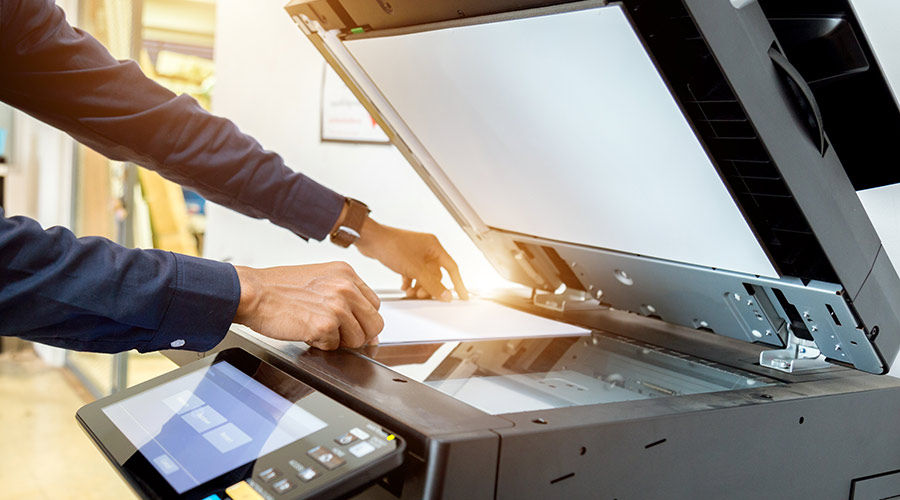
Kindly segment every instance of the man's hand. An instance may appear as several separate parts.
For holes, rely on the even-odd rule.
[[[360,252],[364,255],[378,260],[387,267],[401,275],[403,279],[402,289],[410,296],[421,298],[435,297],[443,301],[451,301],[452,293],[444,287],[441,281],[442,275],[441,268],[446,269],[450,277],[457,295],[462,299],[468,299],[468,293],[459,274],[457,265],[441,245],[436,237],[430,234],[407,231],[379,224],[370,218],[366,220],[360,231],[360,239],[355,243]]]
[[[372,341],[385,326],[378,310],[381,300],[358,276],[349,264],[341,262],[330,263],[261,269],[235,266],[241,285],[241,296],[234,322],[245,325],[260,333],[279,340],[303,341],[311,346],[326,350],[336,349],[340,346],[358,348]]]

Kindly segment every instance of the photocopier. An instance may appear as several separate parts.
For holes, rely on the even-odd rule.
[[[495,499],[878,499],[900,497],[900,380],[886,375],[900,348],[900,279],[856,191],[900,183],[900,169],[891,167],[900,135],[900,111],[870,42],[849,0],[291,0],[285,10],[500,274],[518,287],[484,294],[504,306],[587,328],[586,336],[372,346],[328,352],[269,339],[236,324],[216,351],[240,347],[406,439],[404,463],[361,493],[360,498]],[[169,351],[168,356],[181,365],[209,354]]]

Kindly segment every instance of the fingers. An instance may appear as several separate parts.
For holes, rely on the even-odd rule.
[[[381,303],[380,299],[377,295],[362,279],[357,277],[355,283],[365,299],[369,302],[376,311],[380,308]]]
[[[383,328],[384,324],[382,317],[363,291],[352,285],[349,287],[340,289],[342,297],[338,301],[339,305],[334,308],[340,322],[341,344],[353,348],[360,347],[379,334]]]
[[[351,266],[344,262],[333,263],[339,270],[343,272],[343,275],[349,278],[362,294],[372,305],[376,310],[380,308],[380,299],[374,291],[362,280]]]
[[[355,347],[371,343],[373,339],[377,339],[378,334],[380,334],[384,327],[384,321],[381,315],[368,303],[359,304],[353,309],[354,316],[361,328],[364,335],[364,338],[361,344]]]
[[[311,320],[309,325],[313,331],[311,338],[305,340],[310,346],[324,350],[332,350],[337,349],[340,345],[340,324],[336,318],[332,315],[326,314],[321,314]]]
[[[336,327],[331,331],[317,331],[322,340],[313,345],[317,347],[324,345],[333,348],[340,346],[355,348],[363,346],[380,333],[384,325],[383,320],[378,312],[380,300],[374,292],[355,272],[347,263],[333,263],[328,265],[329,279],[322,281],[325,310],[324,312],[334,320]],[[338,339],[337,345],[331,340],[324,340],[335,335]]]
[[[402,278],[401,291],[403,291],[407,298],[413,298],[417,292],[413,286],[413,279],[405,275]]]
[[[439,257],[439,263],[443,268],[447,270],[458,296],[463,300],[468,300],[469,296],[468,292],[459,273],[458,267],[454,260],[444,251]]]
[[[429,295],[436,298],[441,301],[448,302],[453,298],[450,291],[445,288],[441,282],[441,272],[437,265],[430,269],[427,268],[416,277],[417,284],[428,293],[423,297],[420,290],[417,294],[417,298],[425,298]]]
[[[415,280],[415,286],[412,279],[404,276],[403,280],[402,289],[405,293],[407,298],[425,299],[435,297],[448,302],[452,296],[441,282],[441,267],[447,270],[458,296],[463,300],[468,300],[469,294],[463,282],[456,263],[445,251],[439,256],[438,261],[439,266],[429,266],[428,270],[421,273],[424,277]]]

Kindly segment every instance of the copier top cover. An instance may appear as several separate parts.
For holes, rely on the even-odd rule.
[[[900,302],[900,282],[858,198],[836,146],[844,146],[854,170],[864,163],[859,140],[847,141],[849,111],[834,94],[852,88],[860,105],[879,109],[879,131],[900,131],[900,113],[858,22],[846,2],[829,2],[827,8],[794,1],[795,9],[818,9],[807,16],[766,2],[703,2],[698,0],[542,2],[385,2],[294,0],[285,9],[379,122],[396,145],[503,276],[537,290],[577,290],[607,305],[751,342],[782,348],[798,340],[813,343],[829,360],[874,373],[885,373],[900,348],[900,319],[892,305]],[[854,175],[857,184],[890,183],[897,178]],[[799,22],[808,35],[791,37]],[[835,64],[827,51],[841,55]]]

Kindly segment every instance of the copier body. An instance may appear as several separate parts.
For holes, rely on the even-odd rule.
[[[383,347],[325,352],[269,339],[237,325],[217,350],[238,345],[297,375],[307,383],[406,437],[409,446],[404,467],[361,495],[376,498],[886,498],[900,494],[900,438],[892,423],[900,407],[900,383],[886,374],[900,347],[900,281],[855,191],[900,180],[874,165],[900,131],[900,114],[860,24],[847,2],[777,2],[688,0],[555,2],[533,1],[294,0],[285,8],[494,266],[506,278],[530,290],[499,292],[492,298],[511,307],[591,328],[591,336]],[[675,112],[673,130],[687,131],[710,168],[697,181],[718,181],[743,229],[713,233],[686,220],[671,232],[649,220],[667,214],[639,209],[683,186],[660,186],[660,179],[685,180],[658,163],[647,165],[646,189],[624,193],[622,214],[583,209],[607,202],[576,181],[590,172],[579,161],[574,133],[545,133],[551,156],[576,160],[529,170],[523,162],[521,184],[485,185],[478,191],[465,155],[447,146],[449,138],[466,144],[491,131],[493,114],[477,129],[461,127],[444,131],[419,116],[422,106],[439,105],[455,88],[477,102],[491,86],[481,73],[450,75],[418,48],[437,47],[434,61],[465,66],[480,54],[519,54],[526,63],[547,47],[554,49],[544,63],[564,70],[545,103],[522,98],[502,126],[536,116],[535,126],[521,129],[524,138],[570,105],[565,91],[585,91],[584,81],[565,80],[594,64],[584,44],[554,45],[579,38],[576,27],[603,17],[629,35],[599,45],[613,55],[637,46]],[[638,134],[659,124],[633,123],[629,115],[601,116],[593,133],[600,142],[618,126],[630,133],[618,138],[657,147],[666,137]],[[487,94],[502,103],[529,89],[529,80]],[[521,27],[532,29],[530,51],[517,52],[527,39],[501,38]],[[561,184],[570,197],[523,196],[536,186],[551,192]],[[685,192],[671,210],[689,209],[704,190]],[[620,217],[631,231],[603,232],[603,221]],[[459,83],[434,93],[432,84],[445,80]],[[738,258],[748,246],[765,259]],[[630,159],[622,156],[598,160],[596,167]],[[671,169],[696,167],[673,156]],[[186,363],[192,354],[170,352],[171,359]],[[484,155],[502,162],[493,142]],[[476,165],[488,180],[495,165]],[[652,151],[633,150],[634,157],[652,157]],[[420,61],[422,74],[410,70],[410,61]],[[533,155],[547,153],[532,143]]]

